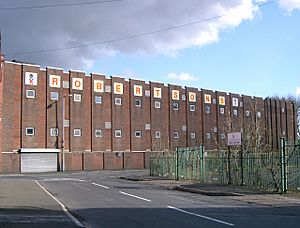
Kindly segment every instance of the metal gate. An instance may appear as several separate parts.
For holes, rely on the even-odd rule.
[[[288,191],[300,191],[300,144],[287,144],[284,138],[281,139],[280,149],[281,155],[280,153],[281,175],[281,190],[284,194]]]
[[[49,172],[54,172],[58,171],[58,154],[59,150],[53,149],[20,149],[21,157],[21,173],[28,173]]]

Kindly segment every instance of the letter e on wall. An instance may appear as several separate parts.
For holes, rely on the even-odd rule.
[[[124,84],[120,83],[115,82],[114,85],[114,94],[117,94],[122,95],[123,93],[123,85]]]

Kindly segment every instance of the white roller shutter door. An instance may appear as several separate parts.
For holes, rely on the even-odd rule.
[[[39,153],[33,152],[35,153],[26,152],[28,153],[21,153],[21,173],[27,173],[48,172],[54,172],[58,171],[58,166],[57,153]]]

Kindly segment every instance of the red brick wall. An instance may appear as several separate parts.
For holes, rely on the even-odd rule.
[[[129,109],[130,105],[129,92],[129,82],[124,80],[123,78],[112,77],[111,79],[112,87],[112,150],[115,151],[130,151],[131,146],[130,143],[130,114]],[[114,83],[122,83],[123,85],[123,94],[115,94],[114,87]],[[115,130],[121,130],[122,132],[122,137],[115,137]],[[120,105],[116,105],[115,102],[115,98],[121,98],[122,100],[122,104]]]
[[[170,141],[170,147],[173,152],[177,146],[180,147],[187,147],[187,127],[186,114],[187,110],[186,105],[186,91],[180,86],[169,85],[169,105],[170,121],[169,119],[170,125],[170,129],[169,133]],[[175,102],[176,103],[178,104],[178,110],[175,110],[173,106]],[[174,134],[176,131],[179,135],[180,136],[178,138],[174,138]],[[172,91],[177,94],[173,94],[173,99],[172,96]],[[184,100],[182,99],[184,96]]]
[[[198,89],[194,88],[186,88],[186,100],[187,106],[186,104],[187,122],[187,137],[188,143],[187,143],[189,147],[199,146],[202,142],[203,144],[202,137],[202,113],[203,111],[201,107],[202,107],[202,100],[201,93]],[[195,101],[191,100],[190,102],[189,97],[189,92],[197,94],[196,95]],[[195,106],[195,110],[191,112],[190,108],[191,104]],[[196,138],[194,139],[191,138],[191,133],[195,133]]]
[[[153,151],[157,151],[165,149],[169,149],[169,98],[169,94],[168,87],[164,86],[163,84],[159,83],[150,82],[151,98],[151,135],[152,149]],[[155,94],[154,88],[161,88],[162,93],[162,97],[160,98],[154,98],[154,92]],[[162,134],[160,138],[155,138],[155,132],[158,131]],[[155,108],[155,101],[161,102],[160,104],[160,108]]]
[[[150,130],[146,130],[146,124],[150,124],[150,97],[145,97],[145,90],[149,90],[149,85],[146,85],[145,82],[136,80],[130,80],[130,122],[131,132],[130,130],[131,140],[131,151],[145,151],[150,149],[150,141],[151,137]],[[143,96],[134,96],[134,85],[142,86],[141,95]],[[141,137],[135,137],[135,131],[141,131],[142,134]],[[141,101],[141,106],[134,105],[136,99]],[[136,95],[139,95],[138,91],[140,91],[136,87],[137,92]]]

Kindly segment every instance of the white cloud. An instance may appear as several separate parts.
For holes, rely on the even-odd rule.
[[[300,10],[300,0],[280,0],[279,3],[280,7],[284,9],[289,13],[290,13],[295,10]]]
[[[194,24],[151,34],[151,35],[115,42],[107,42],[97,45],[57,52],[51,52],[34,55],[10,56],[8,58],[49,65],[61,66],[67,68],[91,68],[95,61],[121,53],[129,54],[134,53],[159,54],[176,55],[179,50],[192,47],[201,47],[219,41],[219,35],[221,31],[238,26],[243,20],[252,20],[257,10],[254,6],[254,0],[188,0],[182,1],[166,0],[139,1],[138,5],[135,0],[129,1],[100,4],[78,7],[51,8],[38,10],[31,10],[1,11],[0,18],[3,36],[4,52],[11,53],[38,50],[62,48],[96,42],[117,39],[121,37],[126,37],[136,34],[141,34],[153,31],[161,30],[175,26],[187,24],[191,22],[200,22]],[[13,7],[18,5],[15,1],[6,1],[0,6],[5,7]],[[29,0],[23,5],[36,5],[36,0]],[[58,4],[60,0],[52,0],[50,4]],[[227,15],[222,17],[219,15]]]
[[[181,81],[195,81],[199,80],[199,78],[195,76],[188,74],[190,73],[185,73],[183,72],[179,74],[175,73],[169,73],[167,76],[168,79],[176,80]]]
[[[296,88],[296,96],[299,96],[300,98],[300,86]]]

